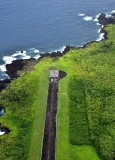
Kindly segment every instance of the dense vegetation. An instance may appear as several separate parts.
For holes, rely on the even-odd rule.
[[[0,103],[4,104],[6,113],[0,120],[1,125],[4,126],[8,127],[10,130],[10,134],[6,135],[0,137],[1,142],[0,143],[0,160],[6,160],[4,159],[14,160],[14,159],[18,160],[23,159],[27,159],[27,155],[29,148],[29,142],[30,136],[33,120],[33,112],[35,105],[34,107],[34,103],[36,100],[36,96],[37,90],[39,85],[38,76],[34,74],[32,72],[13,81],[12,82],[8,87],[8,88],[1,93],[1,99]]]
[[[79,78],[75,76],[76,77],[71,78],[69,84],[68,88],[69,88],[68,94],[70,99],[69,106],[69,114],[70,120],[69,118],[70,134],[69,132],[70,142],[73,144],[90,144],[90,140],[88,126],[88,122],[86,106],[85,94],[84,85],[81,78]]]
[[[108,31],[108,40],[101,42],[96,42],[89,44],[84,48],[71,50],[71,51],[62,57],[58,58],[43,58],[35,67],[33,71],[24,74],[18,79],[12,81],[8,88],[1,92],[0,97],[0,103],[4,104],[6,112],[4,116],[0,118],[0,125],[8,127],[11,131],[8,135],[0,136],[0,160],[31,160],[40,159],[43,134],[43,127],[45,115],[45,108],[47,100],[47,90],[48,74],[51,66],[64,71],[67,73],[67,77],[60,81],[59,92],[57,130],[57,146],[56,156],[57,160],[85,160],[96,160],[100,159],[95,152],[91,145],[94,146],[97,152],[103,160],[115,160],[115,85],[114,86],[115,79],[115,58],[114,54],[115,48],[115,25],[111,25],[105,29]]]
[[[85,128],[86,126],[89,131],[89,137],[92,143],[96,148],[98,152],[102,158],[107,160],[111,160],[115,159],[115,112],[115,84],[114,86],[115,78],[115,58],[114,53],[115,45],[115,41],[113,38],[115,34],[113,31],[114,26],[112,24],[109,28],[109,31],[111,27],[112,35],[112,39],[109,38],[107,41],[98,43],[94,43],[84,50],[84,53],[80,51],[80,50],[76,52],[72,51],[71,56],[71,57],[76,63],[80,63],[81,67],[84,69],[85,73],[82,77],[80,85],[77,77],[72,80],[70,78],[69,94],[70,102],[69,107],[70,105],[70,143],[74,136],[74,144],[83,144],[84,141],[88,144],[90,143],[88,142],[87,141],[87,131],[83,133],[80,132],[84,130],[84,126],[83,124],[85,123]],[[81,83],[84,83],[83,84],[85,99],[84,98],[83,94],[81,94]],[[85,113],[84,114],[84,118],[81,118],[83,114],[81,111],[84,108]],[[82,135],[82,139],[78,138],[81,134]],[[88,127],[86,118],[87,119],[88,117]],[[79,129],[79,125],[80,127],[82,129]],[[77,132],[77,128],[78,126],[78,130]],[[85,118],[85,122],[84,121]]]

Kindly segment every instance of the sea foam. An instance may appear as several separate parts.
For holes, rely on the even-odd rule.
[[[66,46],[64,46],[57,51],[60,51],[62,54],[64,50],[65,50]]]
[[[32,50],[35,52],[33,53],[37,53],[41,52],[37,49]]]
[[[4,55],[3,60],[5,63],[6,64],[11,64],[12,62],[13,61],[17,59],[11,56],[5,56]]]
[[[110,18],[111,16],[111,15],[106,13],[106,18]]]
[[[37,60],[38,59],[42,56],[39,55],[37,55],[32,58],[35,58]]]
[[[104,38],[104,33],[100,33],[99,38],[96,40],[97,42],[103,40]]]
[[[24,53],[20,53],[22,52],[18,51],[11,56],[13,57],[22,56],[26,56],[26,52]]]
[[[83,19],[83,20],[88,21],[94,20],[93,19],[93,17],[91,16],[85,16]]]
[[[98,19],[101,13],[99,13],[99,15],[98,13],[94,19],[95,22],[98,22]]]
[[[63,53],[64,49],[65,51],[66,46],[64,46],[55,50],[52,50],[48,53],[57,52],[58,52],[58,51],[62,53]]]
[[[5,132],[0,131],[0,136],[5,134]]]
[[[81,14],[83,13],[79,14],[77,15],[79,16],[85,16],[85,14]]]
[[[98,29],[97,33],[100,33],[101,31],[101,29]]]
[[[114,11],[113,9],[111,13],[115,13],[115,9]]]
[[[30,59],[32,57],[27,55],[21,58],[22,59]]]
[[[99,26],[101,26],[101,24],[99,23],[95,23]]]
[[[1,65],[0,66],[0,71],[5,72],[7,71],[6,68],[5,64]]]

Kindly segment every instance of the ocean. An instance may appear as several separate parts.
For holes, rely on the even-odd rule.
[[[69,1],[71,0],[55,0],[57,1],[51,0],[22,0],[18,1],[14,0],[0,0],[0,79],[4,79],[8,77],[5,72],[6,70],[5,65],[10,63],[14,60],[19,59],[28,59],[32,57],[38,58],[40,53],[51,52],[57,50],[63,51],[64,47],[68,45],[75,46],[81,46],[85,43],[89,42],[93,40],[101,40],[102,36],[99,32],[100,28],[102,27],[98,22],[96,18],[99,13],[105,13],[109,15],[113,12],[115,12],[115,0],[94,0],[96,1],[90,0],[78,0],[80,1],[75,0]]]

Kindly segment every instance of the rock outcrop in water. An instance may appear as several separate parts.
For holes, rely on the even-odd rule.
[[[37,62],[37,60],[33,58],[29,59],[21,59],[13,61],[11,64],[7,64],[6,67],[7,71],[6,72],[9,76],[12,80],[13,79],[19,77],[19,75],[18,71],[22,70],[23,68],[24,70],[24,67],[29,65],[30,64],[36,64]]]
[[[99,17],[98,16],[99,23],[105,26],[105,25],[110,24],[114,24],[115,22],[115,14],[112,14],[112,16],[108,18],[108,16],[107,18],[105,13],[101,13]]]
[[[7,79],[5,80],[0,80],[0,91],[1,91],[6,88],[11,81],[11,79]]]

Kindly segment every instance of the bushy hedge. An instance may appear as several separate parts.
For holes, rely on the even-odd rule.
[[[69,82],[68,90],[69,100],[69,138],[71,143],[74,144],[90,144],[90,140],[88,126],[88,120],[86,106],[86,101],[85,97],[84,86],[82,80],[82,78],[78,77],[72,77]]]

